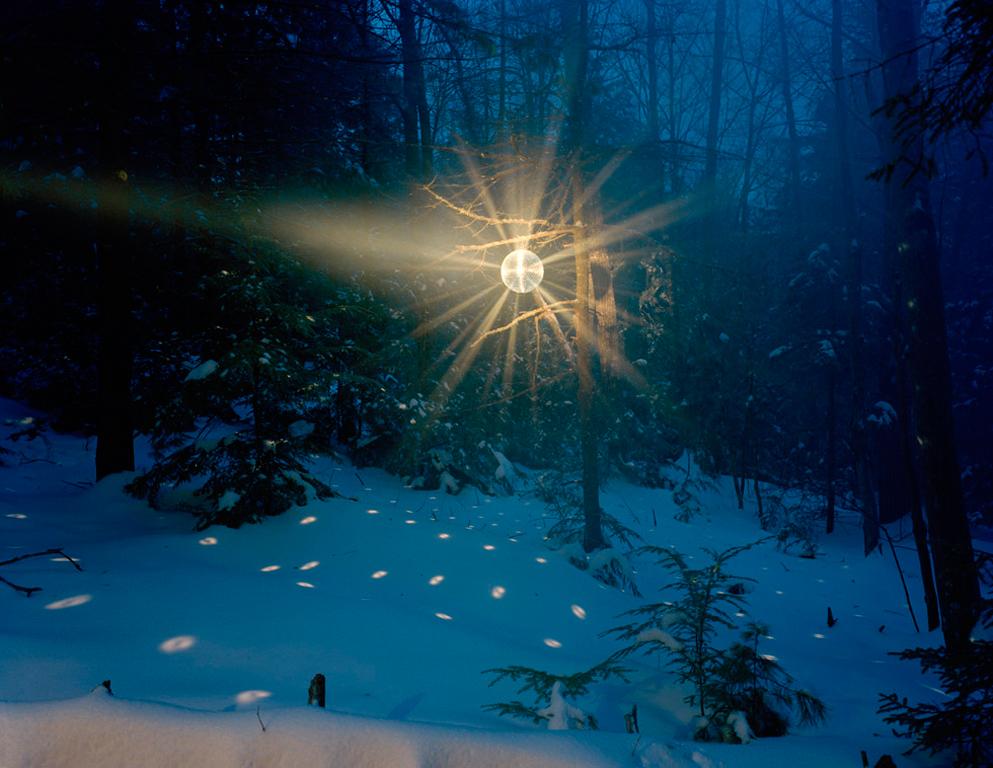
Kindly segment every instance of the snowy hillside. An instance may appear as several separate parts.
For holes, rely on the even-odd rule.
[[[59,546],[80,562],[81,573],[57,556],[23,560],[0,571],[8,580],[43,590],[27,598],[0,584],[0,766],[325,765],[386,768],[487,766],[858,766],[864,749],[873,763],[886,752],[901,766],[941,765],[922,756],[902,757],[910,742],[894,738],[875,713],[878,693],[893,691],[919,699],[941,696],[913,665],[887,655],[908,646],[939,643],[940,637],[915,634],[891,554],[861,557],[861,530],[844,516],[832,538],[820,537],[815,560],[782,553],[770,541],[739,555],[730,571],[757,580],[748,595],[747,616],[771,625],[762,648],[829,707],[825,725],[738,746],[694,743],[689,737],[690,708],[662,657],[630,657],[631,683],[615,680],[595,686],[579,705],[599,720],[600,732],[553,732],[495,716],[481,705],[520,698],[511,682],[487,687],[486,668],[523,664],[561,674],[588,669],[620,647],[602,632],[621,623],[617,615],[648,600],[666,599],[658,590],[670,577],[647,560],[632,563],[642,600],[604,586],[549,549],[544,539],[552,514],[531,495],[487,498],[469,489],[457,496],[409,490],[395,476],[326,459],[315,460],[315,474],[341,493],[356,498],[311,503],[261,525],[193,532],[193,517],[181,512],[157,512],[123,494],[120,477],[91,488],[92,446],[84,438],[46,433],[41,438],[9,444],[0,473],[0,560]],[[642,489],[613,480],[603,493],[603,507],[654,545],[671,546],[704,563],[703,547],[720,550],[762,537],[751,498],[739,512],[729,481],[701,494],[702,512],[689,523],[676,522],[671,491]],[[328,712],[304,708],[309,680],[317,671],[327,676]],[[919,601],[913,552],[897,548],[914,600]],[[641,736],[625,734],[623,716],[638,704]],[[32,415],[8,401],[3,418],[22,419]],[[94,686],[111,679],[114,697]],[[839,622],[827,627],[828,607]]]

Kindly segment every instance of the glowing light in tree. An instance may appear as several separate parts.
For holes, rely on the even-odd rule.
[[[501,265],[501,278],[504,284],[512,291],[519,293],[529,293],[538,287],[544,276],[544,267],[539,257],[531,251],[526,249],[516,249],[506,256]]]

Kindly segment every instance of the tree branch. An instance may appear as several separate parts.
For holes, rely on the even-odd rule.
[[[52,548],[45,551],[30,553],[11,558],[0,562],[0,567],[32,558],[50,555],[61,555],[66,561],[70,562],[77,571],[82,571],[81,567],[77,561],[66,553],[62,548]],[[14,590],[24,594],[29,597],[35,592],[41,591],[41,587],[28,587],[17,584],[6,579],[0,576],[0,583],[5,584]]]
[[[460,206],[436,192],[429,185],[425,185],[421,188],[439,203],[462,216],[471,220],[495,226],[510,225],[549,226],[549,221],[539,218],[509,218],[485,216],[467,207]],[[531,236],[522,236],[514,239],[520,240],[529,238]]]
[[[535,309],[519,314],[510,322],[503,326],[496,328],[490,330],[476,338],[470,345],[470,348],[477,346],[488,337],[508,331],[524,320],[533,317],[538,317],[576,305],[576,300],[571,300],[564,300],[544,305]]]

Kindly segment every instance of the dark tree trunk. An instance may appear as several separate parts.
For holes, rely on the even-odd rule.
[[[792,93],[792,83],[789,50],[783,4],[783,0],[777,0],[777,12],[781,57],[781,70],[783,94],[788,134],[788,161],[790,181],[789,186],[790,190],[789,197],[794,214],[794,222],[799,221],[801,213],[800,190],[800,151]]]
[[[401,42],[403,98],[401,112],[405,150],[405,169],[409,178],[424,180],[431,174],[431,137],[423,66],[412,0],[399,0],[397,23]]]
[[[583,164],[586,122],[588,50],[588,0],[575,3],[563,0],[561,10],[566,42],[565,58],[566,102],[568,111],[564,143],[571,163],[576,289],[575,325],[576,335],[578,387],[577,397],[581,448],[584,528],[583,543],[584,551],[589,552],[605,547],[599,501],[598,447],[594,412],[595,380],[593,366],[594,329],[591,320],[591,267],[584,208],[587,196]]]
[[[669,132],[670,162],[669,174],[671,190],[674,195],[682,194],[683,188],[681,169],[680,147],[678,133],[678,114],[676,108],[675,45],[675,22],[674,17],[670,15],[667,32],[668,36],[667,54],[668,72],[668,87],[667,91]]]
[[[837,380],[836,364],[832,361],[829,365],[828,372],[827,393],[828,397],[827,418],[826,472],[825,481],[826,486],[825,503],[826,533],[832,533],[835,525],[836,499],[836,476],[837,408],[836,404]]]
[[[706,157],[704,175],[706,191],[713,205],[716,194],[716,180],[718,160],[718,145],[721,99],[725,53],[726,35],[727,0],[715,0],[715,11],[714,41],[706,141]]]
[[[645,48],[647,76],[647,102],[646,106],[647,122],[646,139],[652,146],[656,146],[659,140],[660,123],[657,49],[658,37],[656,0],[644,0],[646,15],[646,29]]]
[[[706,205],[705,215],[701,219],[700,243],[706,260],[701,278],[701,291],[704,303],[710,301],[714,293],[715,267],[717,261],[719,225],[717,183],[718,153],[721,101],[726,43],[727,13],[727,0],[716,0],[715,7],[714,38],[705,151],[705,164],[702,181],[702,192]]]
[[[977,618],[979,601],[978,578],[957,463],[951,403],[952,391],[937,242],[931,212],[927,179],[913,171],[923,148],[920,144],[902,145],[892,123],[886,137],[884,161],[894,169],[886,189],[886,216],[896,250],[896,264],[904,291],[909,370],[925,501],[945,645],[952,654],[966,651]],[[919,30],[916,4],[910,0],[876,0],[886,96],[892,98],[913,94],[918,82],[918,57]]]
[[[576,298],[575,322],[577,355],[579,424],[581,449],[584,527],[583,545],[584,551],[591,552],[605,546],[602,528],[599,493],[598,449],[593,406],[595,383],[592,360],[593,329],[590,317],[590,267],[589,254],[584,238],[581,211],[574,211],[576,230],[575,240]],[[583,194],[583,187],[580,181],[578,186],[573,194]],[[574,198],[574,205],[578,205],[581,195]]]
[[[129,216],[130,194],[129,182],[128,129],[132,68],[131,48],[134,34],[134,8],[132,0],[106,0],[103,10],[105,16],[101,46],[101,66],[98,87],[98,115],[100,127],[100,163],[103,182],[99,194],[98,239],[96,246],[99,278],[98,293],[99,328],[96,478],[134,469],[131,381],[132,370],[131,327],[131,259],[129,237]]]
[[[863,516],[864,552],[867,556],[879,544],[878,508],[870,470],[865,417],[865,369],[863,352],[862,293],[862,254],[857,227],[857,217],[852,178],[851,159],[848,138],[848,103],[845,92],[846,82],[843,61],[843,17],[842,0],[832,0],[831,53],[831,73],[834,86],[835,137],[838,173],[837,182],[837,214],[839,234],[836,240],[838,253],[847,256],[847,282],[849,309],[849,349],[852,374],[850,431],[856,495]],[[829,518],[827,532],[833,531],[833,518]]]

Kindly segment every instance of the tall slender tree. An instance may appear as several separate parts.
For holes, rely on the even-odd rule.
[[[929,541],[935,572],[945,647],[953,654],[966,650],[978,615],[979,597],[978,578],[961,485],[954,438],[951,377],[939,262],[939,250],[931,209],[929,184],[924,175],[916,172],[925,148],[921,136],[911,142],[901,141],[895,119],[890,118],[889,131],[884,134],[884,162],[890,173],[886,189],[886,224],[889,229],[906,326],[912,396],[929,529]],[[889,104],[918,98],[918,52],[920,41],[918,8],[912,0],[878,0],[876,4],[885,95]]]
[[[105,0],[103,7],[104,20],[100,51],[101,65],[97,93],[100,136],[99,159],[103,178],[99,196],[98,237],[96,245],[99,276],[98,299],[99,328],[96,478],[134,469],[131,380],[132,375],[131,320],[131,265],[129,213],[130,203],[129,152],[129,109],[134,62],[132,58],[135,30],[135,9],[133,0]]]

